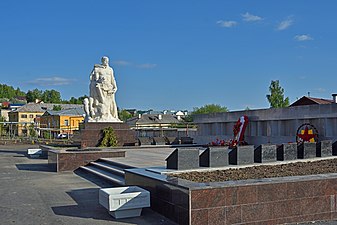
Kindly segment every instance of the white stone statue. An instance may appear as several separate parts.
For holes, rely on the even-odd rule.
[[[95,64],[93,69],[90,75],[90,81],[89,90],[90,88],[89,98],[84,99],[84,107],[86,114],[85,122],[121,122],[118,117],[117,104],[116,106],[115,95],[117,88],[116,81],[115,81],[113,69],[109,65],[109,58],[105,56],[101,58],[102,64]]]

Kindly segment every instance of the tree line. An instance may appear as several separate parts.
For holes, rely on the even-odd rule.
[[[36,99],[40,100],[46,103],[53,103],[74,104],[81,104],[83,103],[83,99],[87,97],[88,96],[82,96],[78,98],[72,97],[68,100],[63,100],[59,91],[53,90],[55,89],[49,90],[44,90],[44,91],[37,89],[29,90],[26,92],[20,90],[20,88],[16,88],[16,89],[12,86],[11,86],[4,84],[0,84],[0,100],[3,101],[9,101],[13,103],[18,103],[23,101],[24,98],[28,102],[35,102]]]

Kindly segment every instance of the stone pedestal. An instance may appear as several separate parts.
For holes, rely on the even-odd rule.
[[[332,156],[332,141],[330,140],[323,140],[325,141],[318,142],[316,146],[316,156],[319,157],[327,157]]]
[[[304,159],[315,158],[316,156],[316,143],[314,142],[305,142],[299,145],[298,146],[297,151],[298,159]]]
[[[229,163],[231,164],[238,165],[242,165],[253,164],[254,162],[254,146],[252,145],[249,145],[245,146],[238,146],[234,148],[229,151]]]
[[[228,147],[212,147],[208,148],[199,156],[200,166],[207,167],[221,167],[228,166],[229,162],[228,161]]]
[[[192,149],[186,148],[178,148],[170,154],[166,160],[167,164],[166,168],[169,169],[183,170],[194,169],[199,168],[199,149],[191,148]]]
[[[102,122],[86,122],[88,123],[83,123],[80,125],[81,147],[81,148],[92,147],[97,147],[100,143],[103,137],[103,129],[108,127],[112,127],[116,135],[118,142],[118,146],[133,146],[137,143],[135,131],[131,130],[127,124],[120,122],[122,123]]]
[[[277,158],[276,149],[276,145],[267,144],[263,144],[256,148],[254,152],[254,161],[258,163],[273,162],[275,162]]]
[[[277,147],[277,160],[281,161],[296,160],[297,158],[297,143],[286,143]]]

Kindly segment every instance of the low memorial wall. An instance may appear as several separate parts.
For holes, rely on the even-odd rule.
[[[43,152],[47,152],[48,156],[48,165],[53,171],[58,172],[73,171],[80,167],[88,164],[101,158],[125,157],[125,151],[120,149],[97,149],[99,148],[93,149],[82,150],[74,149],[59,149],[48,146],[42,145],[44,146],[40,146]]]
[[[151,192],[151,205],[152,209],[180,224],[202,225],[207,224],[278,224],[322,220],[333,220],[337,219],[337,212],[336,208],[337,196],[337,173],[331,174],[313,175],[292,177],[270,178],[253,180],[204,183],[197,183],[177,178],[151,172],[144,169],[127,169],[125,176],[127,185],[136,185],[145,188]]]
[[[167,159],[167,169],[149,168],[126,169],[125,174],[126,185],[133,185],[142,187],[151,192],[151,208],[179,224],[193,225],[216,224],[278,224],[325,220],[337,220],[337,173],[326,174],[282,177],[216,182],[198,183],[175,177],[174,174],[189,172],[205,172],[229,168],[230,164],[235,164],[234,168],[259,166],[263,161],[271,165],[310,161],[318,161],[326,159],[336,159],[337,143],[332,144],[330,140],[318,143],[304,143],[307,145],[285,144],[279,146],[273,145],[261,145],[254,150],[253,146],[239,146],[236,150],[235,162],[231,161],[233,151],[223,147],[211,147],[200,154],[197,148],[183,149],[176,149]],[[218,158],[223,158],[223,164],[219,164]],[[288,162],[276,162],[277,159]],[[251,153],[246,154],[247,148]],[[191,161],[199,163],[193,165]]]

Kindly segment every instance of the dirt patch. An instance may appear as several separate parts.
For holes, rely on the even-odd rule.
[[[299,162],[286,164],[276,165],[265,165],[242,168],[234,169],[220,170],[204,172],[191,172],[178,174],[174,174],[170,175],[176,177],[200,183],[211,182],[218,182],[234,180],[258,179],[265,178],[296,176],[312,175],[317,174],[337,173],[337,159],[328,159],[330,160],[325,160],[305,162]]]

